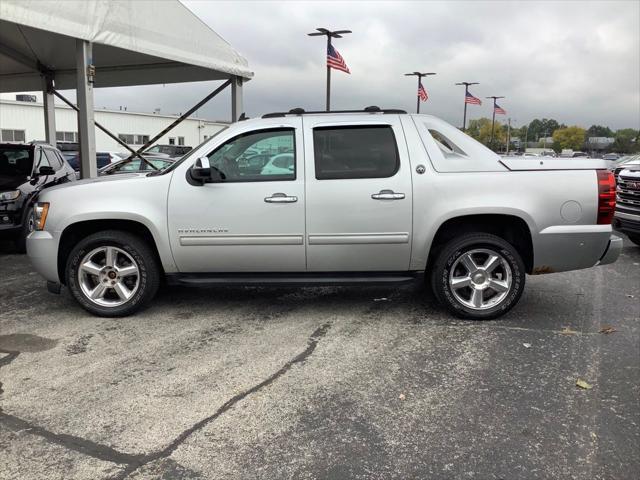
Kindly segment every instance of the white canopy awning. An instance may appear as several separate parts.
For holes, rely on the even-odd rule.
[[[248,79],[253,76],[246,59],[177,0],[165,0],[158,2],[125,0],[0,0],[0,92],[39,90],[42,86],[41,68],[54,72],[56,89],[76,88],[76,39],[93,42],[93,64],[96,68],[95,87],[108,87],[227,79],[233,77]]]

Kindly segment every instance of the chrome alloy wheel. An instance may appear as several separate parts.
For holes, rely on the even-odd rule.
[[[486,249],[474,249],[463,254],[454,262],[449,275],[449,285],[455,299],[467,307],[476,310],[484,310],[495,306],[504,300],[510,291],[513,279],[511,269],[508,263],[501,255],[494,251]]]
[[[77,274],[81,290],[88,300],[98,305],[108,307],[117,307],[128,301],[138,290],[140,283],[140,272],[137,264],[130,254],[120,248],[112,246],[104,246],[95,249],[86,254],[80,263]]]

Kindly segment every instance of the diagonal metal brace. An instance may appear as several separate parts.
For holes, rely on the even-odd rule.
[[[228,80],[221,85],[173,122],[173,123],[151,139],[134,153],[138,155],[143,152],[167,133],[174,128],[202,106],[231,84],[231,80]]]
[[[95,126],[97,127],[122,146],[133,154],[126,160],[132,160],[135,156],[139,157],[142,161],[151,167],[155,170],[159,168],[152,164],[149,160],[145,158],[112,133],[98,122],[94,121]],[[79,111],[78,107],[72,103],[56,90],[54,88],[53,94],[59,98],[77,112]]]

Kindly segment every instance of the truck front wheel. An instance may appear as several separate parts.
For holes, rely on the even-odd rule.
[[[437,300],[452,313],[460,318],[483,320],[496,318],[508,312],[518,301],[524,289],[525,281],[525,268],[521,256],[513,246],[501,238],[494,235],[482,233],[473,233],[451,240],[442,247],[437,254],[431,270],[431,285]]]
[[[75,246],[68,258],[66,266],[66,279],[70,292],[83,308],[96,315],[106,317],[118,317],[133,314],[151,301],[158,289],[161,274],[153,250],[140,238],[128,232],[111,230],[98,232],[87,237]]]

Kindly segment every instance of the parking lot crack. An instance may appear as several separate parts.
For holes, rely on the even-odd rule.
[[[98,459],[119,464],[132,464],[140,461],[145,456],[139,455],[134,455],[120,452],[108,446],[96,443],[92,441],[76,436],[65,434],[59,434],[52,432],[18,417],[0,411],[0,423],[15,431],[23,432],[42,437],[51,443],[57,444],[66,448]]]
[[[304,363],[314,352],[319,342],[327,333],[331,325],[330,323],[326,323],[314,331],[308,339],[306,349],[288,361],[278,370],[262,381],[229,399],[211,415],[201,420],[189,428],[185,430],[163,449],[145,456],[141,459],[130,463],[121,474],[115,477],[114,480],[122,480],[141,467],[148,463],[168,457],[193,434],[208,425],[243,400],[252,394],[268,386],[290,370],[294,365]]]
[[[5,355],[0,359],[0,368],[7,365],[17,358],[20,352],[16,351],[0,349],[0,353]],[[3,392],[2,383],[0,380],[0,396]]]
[[[55,433],[28,421],[4,412],[0,408],[0,423],[17,432],[23,432],[41,437],[50,442],[94,458],[126,466],[119,475],[111,478],[115,480],[121,480],[148,463],[168,457],[192,435],[217,419],[247,397],[268,386],[285,374],[295,365],[304,363],[314,352],[319,342],[327,333],[332,324],[326,323],[315,330],[308,338],[306,348],[301,352],[289,360],[278,370],[260,382],[232,397],[223,404],[211,415],[199,421],[181,433],[163,449],[147,454],[129,454],[118,451],[111,447],[88,440],[77,436]],[[9,363],[16,358],[19,352],[0,351],[9,354],[0,359],[0,367]]]

